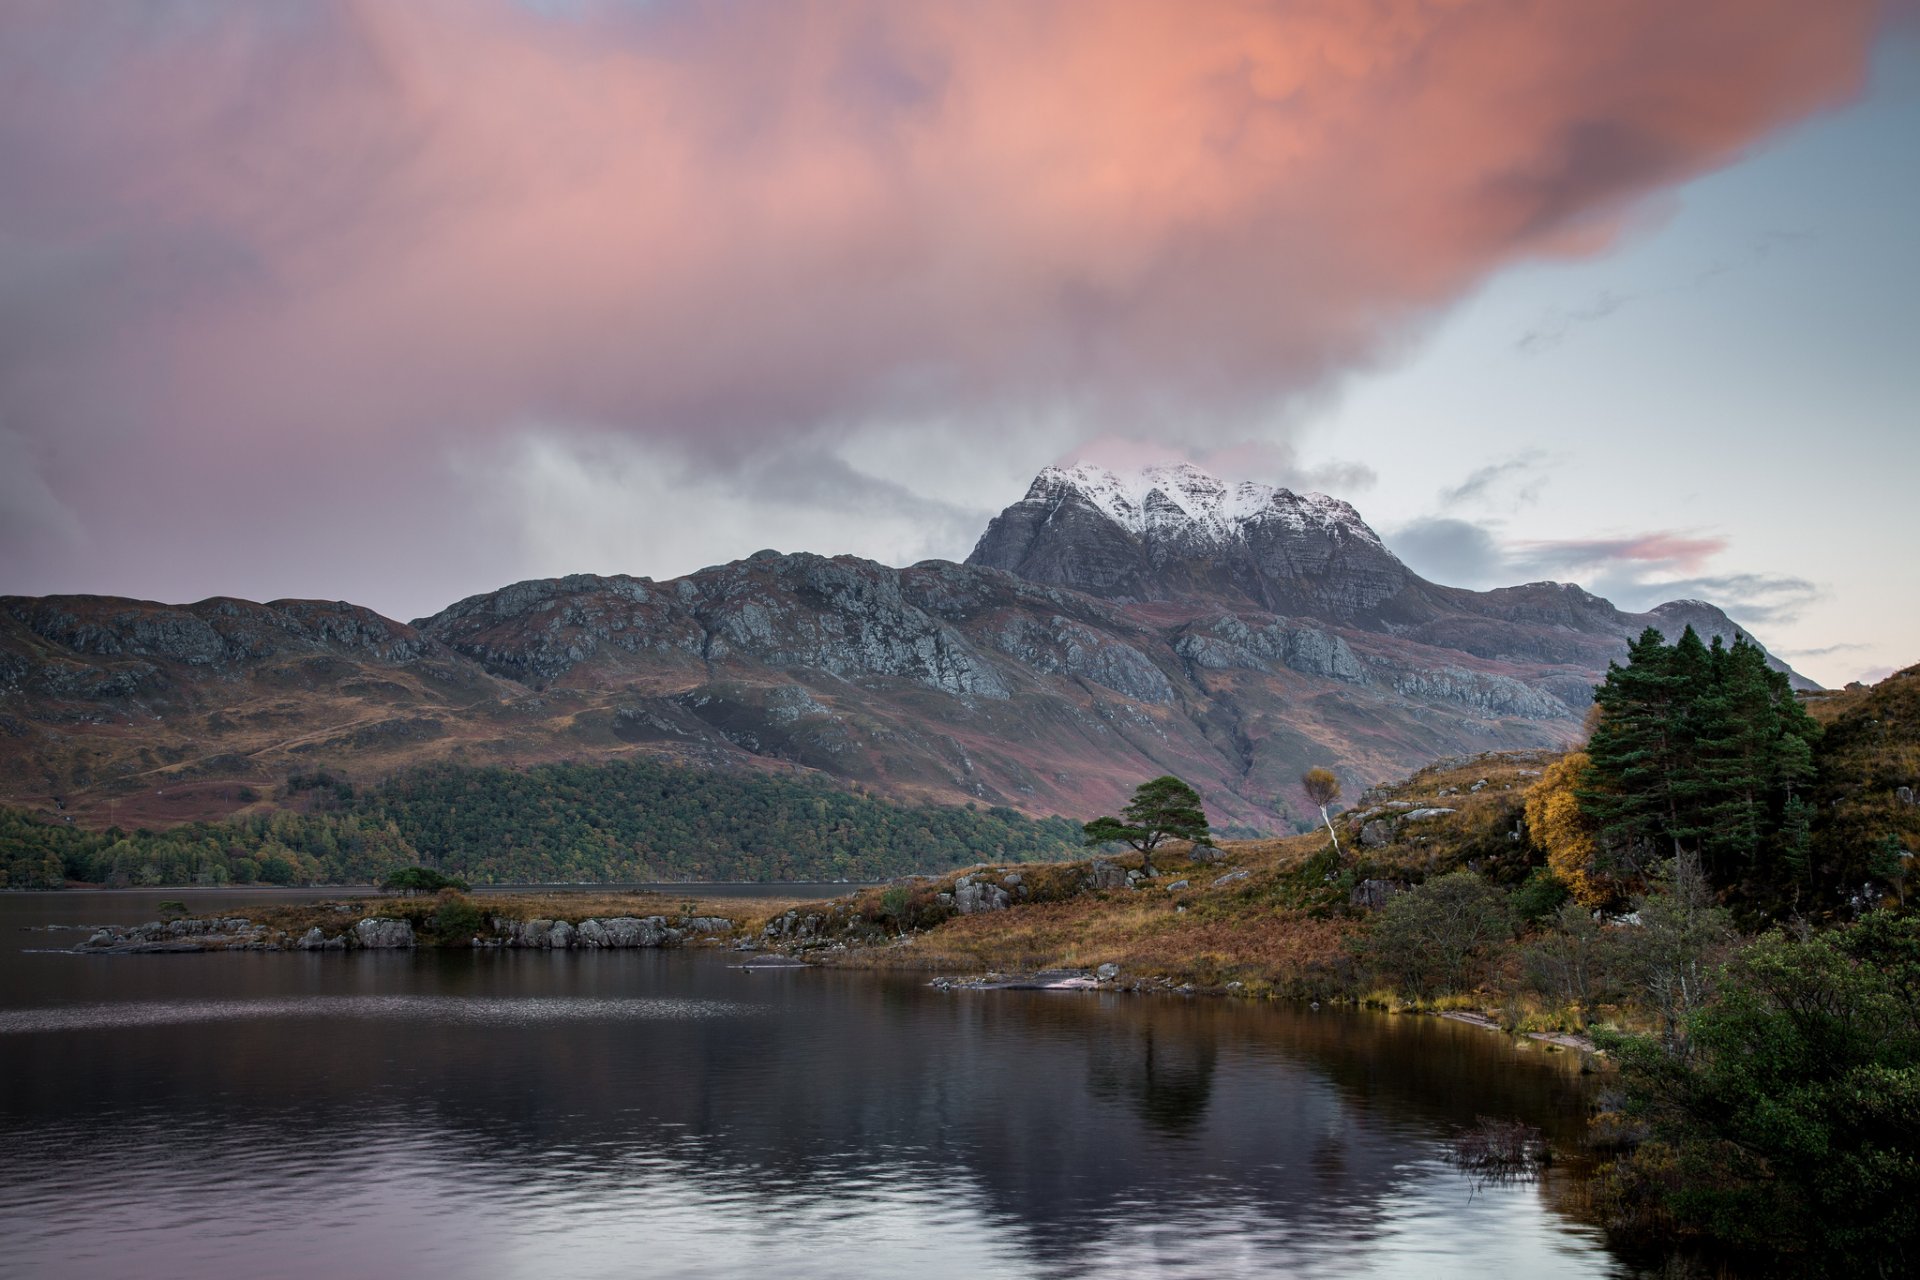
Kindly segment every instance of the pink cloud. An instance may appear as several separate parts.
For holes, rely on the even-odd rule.
[[[1703,570],[1707,561],[1727,548],[1728,540],[1720,537],[1690,537],[1670,532],[1653,532],[1618,539],[1552,540],[1519,542],[1513,549],[1519,559],[1536,565],[1570,567],[1624,562],[1642,566],[1658,566],[1678,572],[1697,573]]]
[[[1764,134],[1856,91],[1877,24],[1870,0],[1671,0],[1219,3],[846,0],[586,6],[557,18],[497,0],[152,7],[49,1],[9,6],[0,25],[0,325],[21,337],[0,360],[1,425],[61,452],[40,473],[71,507],[151,533],[150,487],[239,507],[266,483],[287,486],[258,512],[404,493],[424,458],[540,420],[682,441],[723,455],[767,440],[933,411],[987,425],[1005,406],[1068,405],[1099,432],[1136,435],[1169,418],[1226,424],[1371,359],[1396,334],[1510,261],[1602,249],[1641,197],[1731,159]]]

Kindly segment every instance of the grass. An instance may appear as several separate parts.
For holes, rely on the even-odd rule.
[[[686,915],[723,917],[735,923],[736,933],[757,934],[768,919],[802,903],[800,899],[715,897],[679,893],[588,891],[547,891],[532,893],[487,893],[457,900],[470,902],[484,921],[496,917],[518,920],[551,919],[576,923],[588,918],[665,916],[670,920]],[[288,903],[249,910],[247,917],[268,930],[296,939],[316,926],[326,935],[342,933],[364,918],[406,919],[419,931],[429,930],[443,898],[379,895]]]

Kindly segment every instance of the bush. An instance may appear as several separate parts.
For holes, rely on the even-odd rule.
[[[1607,1037],[1620,1063],[1630,1112],[1649,1121],[1655,1139],[1612,1171],[1616,1217],[1625,1222],[1664,1215],[1727,1244],[1766,1252],[1773,1270],[1783,1249],[1802,1271],[1819,1274],[1909,1275],[1920,1253],[1920,922],[1877,913],[1850,927],[1802,940],[1769,933],[1725,969],[1716,994],[1691,1019],[1684,1053],[1653,1037]]]
[[[1525,924],[1532,925],[1555,915],[1570,896],[1569,888],[1552,870],[1537,867],[1514,892],[1511,901],[1514,916]]]
[[[439,891],[436,908],[431,918],[429,929],[438,941],[446,942],[469,938],[480,932],[484,918],[476,904],[457,889],[447,888]]]
[[[1388,900],[1378,913],[1375,925],[1361,945],[1364,955],[1375,968],[1405,990],[1421,997],[1470,989],[1477,984],[1486,955],[1494,945],[1512,935],[1507,896],[1472,871],[1461,870],[1438,877]]]

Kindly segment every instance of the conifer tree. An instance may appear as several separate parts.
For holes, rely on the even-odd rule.
[[[1210,831],[1200,795],[1189,784],[1168,774],[1141,784],[1118,818],[1109,816],[1097,818],[1084,825],[1085,842],[1089,847],[1107,843],[1126,843],[1140,851],[1145,862],[1161,841],[1169,837],[1187,840],[1197,845],[1210,843]]]
[[[1650,866],[1664,855],[1681,851],[1675,830],[1679,826],[1676,787],[1682,772],[1682,744],[1685,734],[1685,676],[1675,670],[1674,652],[1657,629],[1649,628],[1630,644],[1627,666],[1610,663],[1605,680],[1594,692],[1602,716],[1587,746],[1590,768],[1587,784],[1578,793],[1581,804],[1598,826],[1609,852],[1632,874]],[[1698,642],[1690,627],[1683,637]]]
[[[1809,815],[1796,793],[1810,782],[1813,772],[1812,743],[1819,729],[1796,700],[1785,674],[1771,668],[1762,649],[1739,636],[1730,648],[1717,639],[1709,649],[1690,628],[1671,647],[1651,628],[1630,646],[1628,665],[1613,665],[1594,695],[1601,714],[1588,747],[1589,763],[1577,794],[1583,814],[1596,826],[1603,849],[1635,871],[1665,852],[1696,855],[1712,879],[1752,895],[1779,890],[1805,873]]]

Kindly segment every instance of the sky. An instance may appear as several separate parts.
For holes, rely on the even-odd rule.
[[[1458,586],[1574,580],[1633,609],[1684,596],[1712,599],[1812,678],[1832,685],[1920,661],[1914,442],[1920,431],[1920,21],[1914,6],[1859,0],[1378,0],[968,0],[408,0],[0,0],[0,593],[349,598],[404,620],[521,578],[585,571],[669,577],[770,546],[904,562],[965,556],[987,521],[1049,463],[1192,460],[1218,473],[1348,498],[1414,569]]]

